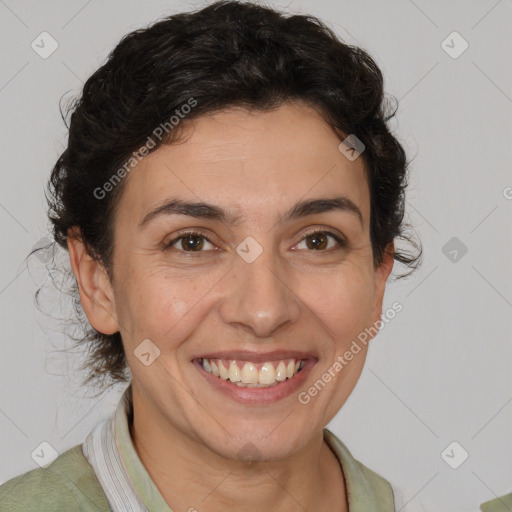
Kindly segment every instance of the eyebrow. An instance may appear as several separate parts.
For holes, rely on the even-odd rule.
[[[176,198],[171,198],[147,213],[139,224],[137,229],[142,230],[149,222],[158,217],[166,215],[185,215],[197,218],[214,220],[233,225],[238,224],[243,217],[240,215],[235,215],[215,205],[203,202],[195,202],[187,201]],[[362,228],[363,226],[363,217],[360,209],[352,200],[342,194],[331,198],[322,198],[300,201],[284,214],[280,217],[278,222],[285,222],[311,215],[334,211],[339,211],[348,213],[358,218]]]

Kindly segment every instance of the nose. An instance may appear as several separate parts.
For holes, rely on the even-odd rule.
[[[226,295],[220,307],[220,312],[224,322],[248,331],[252,336],[262,338],[270,337],[284,324],[293,324],[299,319],[301,310],[300,301],[293,291],[290,272],[285,272],[283,265],[276,262],[271,250],[264,251],[255,261],[249,263],[237,256],[234,262],[233,270],[230,274],[230,285],[226,291]]]

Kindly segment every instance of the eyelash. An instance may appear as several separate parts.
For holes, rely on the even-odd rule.
[[[163,250],[167,250],[171,249],[174,244],[180,240],[188,236],[194,236],[202,238],[213,244],[207,236],[200,232],[196,231],[187,231],[179,233],[179,236],[170,241],[164,245]],[[305,234],[298,243],[300,243],[307,238],[317,234],[325,234],[331,236],[339,244],[340,248],[346,247],[346,241],[333,232],[328,230],[322,229],[317,229]],[[178,252],[182,252],[188,255],[200,255],[203,251],[186,251],[178,248]],[[309,252],[328,252],[333,250],[333,248],[316,251],[310,249]]]

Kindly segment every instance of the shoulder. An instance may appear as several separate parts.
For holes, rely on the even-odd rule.
[[[391,492],[391,485],[387,480],[372,470],[355,458],[345,444],[332,432],[326,428],[324,430],[324,438],[335,453],[342,464],[343,468],[350,480],[356,481],[361,485],[365,485],[369,487],[373,487]]]
[[[512,510],[512,491],[511,493],[483,503],[480,507],[483,512],[506,512]]]
[[[84,512],[88,511],[101,512],[110,510],[108,502],[101,486],[92,468],[82,452],[82,445],[79,444],[62,453],[48,467],[34,469],[11,479],[0,486],[0,512],[40,512],[60,510],[66,510],[66,512]]]
[[[390,483],[383,477],[353,457],[351,453],[344,443],[332,432],[325,428],[324,431],[324,438],[339,460],[342,467],[349,496],[349,502],[352,510],[377,510],[394,512],[394,501],[393,490]]]

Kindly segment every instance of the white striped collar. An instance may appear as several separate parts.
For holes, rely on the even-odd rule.
[[[85,440],[82,446],[82,451],[92,467],[104,491],[113,512],[147,512],[151,511],[166,512],[173,512],[163,498],[140,460],[132,442],[129,430],[129,422],[133,415],[131,390],[131,383],[125,390],[113,415],[96,426]]]

